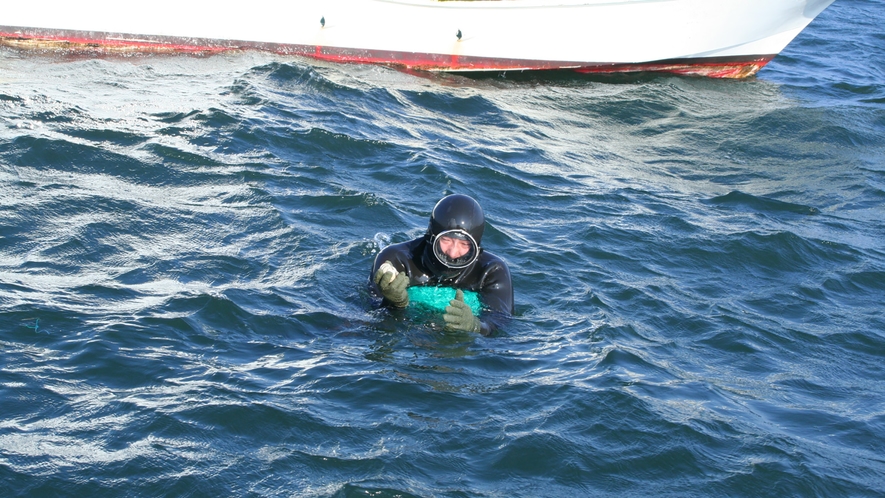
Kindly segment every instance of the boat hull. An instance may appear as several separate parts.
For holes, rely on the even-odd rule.
[[[833,0],[719,0],[714,7],[708,0],[564,0],[543,2],[538,0],[470,1],[406,0],[327,0],[323,2],[281,2],[273,0],[254,0],[248,9],[230,10],[208,2],[195,0],[182,7],[168,0],[156,0],[148,11],[125,15],[118,4],[103,0],[77,3],[52,1],[14,4],[0,12],[0,43],[24,48],[106,52],[184,52],[207,53],[234,50],[262,50],[332,61],[396,65],[415,70],[468,72],[492,71],[571,70],[583,73],[607,73],[651,71],[725,78],[750,77],[774,57]]]

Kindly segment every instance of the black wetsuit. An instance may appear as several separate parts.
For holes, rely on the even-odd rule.
[[[502,259],[488,252],[482,251],[476,262],[465,268],[458,270],[448,269],[439,264],[429,248],[426,236],[407,242],[388,246],[379,253],[375,260],[370,278],[371,286],[377,295],[381,296],[372,279],[379,268],[385,261],[390,261],[399,272],[405,271],[410,280],[409,286],[442,286],[477,292],[485,311],[481,319],[481,334],[486,335],[493,333],[514,311],[514,296],[509,268]],[[387,301],[382,301],[382,305],[388,305]]]

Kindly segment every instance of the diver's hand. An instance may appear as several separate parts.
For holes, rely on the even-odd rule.
[[[374,281],[378,286],[384,298],[396,307],[403,308],[407,306],[409,301],[407,290],[409,279],[405,272],[396,272],[388,271],[383,265],[375,274]]]
[[[456,292],[455,299],[450,301],[450,305],[445,308],[445,313],[443,318],[446,323],[446,328],[451,330],[462,331],[477,333],[481,333],[481,322],[473,313],[469,305],[464,302],[464,294],[459,288]]]

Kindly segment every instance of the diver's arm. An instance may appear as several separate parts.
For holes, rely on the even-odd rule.
[[[485,336],[492,335],[508,322],[514,310],[514,294],[509,269],[502,260],[491,264],[484,276],[480,292],[482,301],[486,309],[480,320],[480,333]]]
[[[514,295],[511,276],[508,267],[504,263],[499,261],[491,264],[484,273],[480,290],[481,298],[483,303],[486,308],[492,311],[508,315],[512,315],[514,311]]]

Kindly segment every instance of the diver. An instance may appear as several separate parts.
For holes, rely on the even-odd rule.
[[[443,303],[436,306],[443,313],[446,329],[490,335],[513,313],[514,301],[510,271],[504,260],[484,250],[480,245],[485,223],[484,213],[477,201],[467,195],[455,194],[444,197],[433,207],[427,231],[423,237],[386,247],[376,256],[370,279],[372,290],[383,298],[382,305],[394,308],[405,308],[411,301],[417,304],[431,305],[442,296]]]

